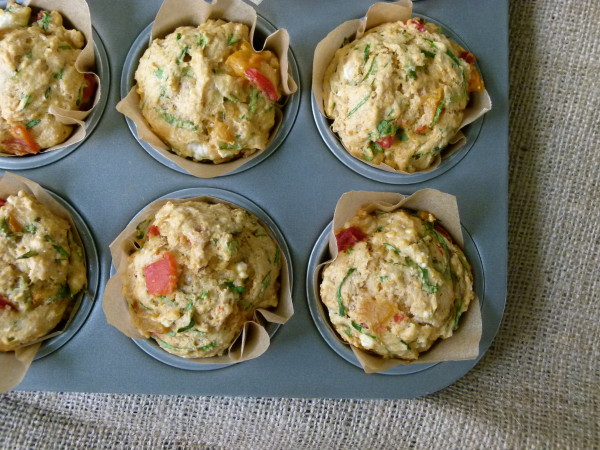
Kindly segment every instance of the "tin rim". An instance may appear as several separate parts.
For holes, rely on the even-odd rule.
[[[288,96],[281,108],[282,120],[275,130],[274,135],[266,149],[258,156],[247,162],[230,172],[215,177],[223,177],[240,173],[255,166],[265,160],[279,148],[293,127],[299,111],[300,101],[301,84],[298,65],[291,47],[288,51],[289,68],[292,78],[296,81],[298,88],[296,92]],[[139,60],[148,46],[153,21],[142,30],[136,38],[127,55],[124,63],[120,86],[120,92],[121,98],[125,98],[135,84],[135,72]],[[128,127],[134,138],[143,149],[153,158],[165,166],[180,173],[191,175],[190,173],[166,157],[148,143],[138,137],[137,128],[133,120],[124,115]],[[258,13],[254,40],[261,40],[278,30],[275,26]]]
[[[331,130],[332,121],[320,112],[314,95],[311,91],[311,106],[313,117],[319,133],[326,145],[336,158],[351,170],[369,179],[389,184],[403,185],[423,182],[440,176],[458,164],[472,149],[482,129],[485,115],[461,129],[467,140],[465,145],[449,156],[443,157],[438,167],[429,171],[404,174],[386,171],[369,165],[364,161],[352,155],[345,149],[336,133]],[[468,51],[469,48],[455,32],[444,24],[423,14],[417,14],[431,22],[443,28],[445,34]],[[481,74],[480,66],[476,63],[478,69]]]
[[[103,42],[93,26],[92,28],[96,66],[95,72],[100,80],[101,94],[98,102],[84,122],[85,124],[86,136],[80,141],[60,149],[48,152],[42,152],[35,155],[12,157],[0,157],[0,169],[15,170],[21,170],[42,167],[57,161],[65,157],[71,153],[84,143],[89,137],[97,126],[104,112],[108,99],[110,88],[110,68],[107,53]]]
[[[347,362],[362,370],[362,367],[348,344],[344,344],[336,337],[337,333],[333,328],[330,322],[324,306],[321,300],[319,290],[320,270],[316,267],[329,259],[329,238],[333,225],[332,220],[320,234],[310,254],[307,270],[306,283],[306,289],[308,305],[312,319],[319,333],[323,339],[335,353]],[[461,223],[464,242],[463,250],[473,269],[474,277],[474,289],[479,299],[482,316],[482,321],[485,321],[483,305],[484,303],[485,281],[481,257],[478,249],[470,234]],[[390,369],[377,373],[381,375],[410,375],[425,371],[439,364],[451,363],[455,361],[433,363],[420,363],[416,362],[408,365],[399,365]],[[482,355],[477,356],[477,361]]]
[[[242,195],[224,189],[199,187],[182,189],[164,195],[150,202],[149,204],[159,200],[174,198],[181,199],[205,196],[229,202],[253,214],[269,229],[279,246],[288,263],[288,275],[291,291],[293,291],[293,265],[288,245],[282,232],[272,218],[260,207]],[[176,368],[193,371],[210,371],[232,366],[239,363],[213,364],[204,363],[193,359],[187,359],[167,352],[151,339],[131,339],[135,344],[151,357],[165,364]],[[271,340],[281,325],[274,323],[265,321],[263,325]],[[147,206],[146,204],[128,223],[132,223]],[[111,260],[110,277],[114,276],[116,272]]]

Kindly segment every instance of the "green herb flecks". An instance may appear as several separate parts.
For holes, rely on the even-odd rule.
[[[181,64],[181,62],[183,62],[185,57],[188,53],[189,48],[186,44],[182,50],[177,60],[177,64]]]
[[[155,336],[151,337],[157,342],[160,347],[170,350],[181,351],[183,351],[188,350],[179,347],[173,346]]]
[[[256,109],[257,104],[259,96],[259,92],[256,88],[252,88],[251,93],[250,100],[248,108],[250,112],[254,112]]]
[[[43,30],[47,30],[49,25],[51,21],[51,16],[49,12],[47,11],[42,11],[41,13],[41,17],[37,22],[39,25]]]
[[[156,108],[156,110],[159,114],[165,121],[171,125],[177,127],[175,128],[180,128],[192,130],[197,130],[198,128],[193,122],[178,118],[168,113],[162,109]]]
[[[461,66],[460,63],[459,59],[456,57],[452,51],[448,49],[445,53],[449,56],[456,66],[459,67]]]
[[[31,96],[29,95],[21,95],[20,100],[19,110],[24,110],[30,104],[31,100]]]
[[[136,234],[135,238],[139,240],[143,239],[145,236],[147,230],[151,222],[151,219],[147,219],[137,224],[136,229]]]
[[[343,302],[341,290],[343,285],[349,276],[356,271],[356,268],[350,268],[342,280],[337,289],[336,294],[339,310],[339,314],[342,318],[346,316],[346,312],[344,306],[343,307]]]
[[[224,285],[228,288],[233,292],[240,294],[244,292],[245,291],[245,287],[236,285],[235,284],[233,281],[228,280],[224,282]]]
[[[409,139],[404,129],[400,128],[398,128],[398,130],[396,132],[396,138],[403,142],[408,140]]]
[[[62,300],[71,296],[71,293],[68,284],[63,284],[58,290],[56,294],[48,299],[47,301],[51,303]]]
[[[31,251],[29,251],[18,257],[16,258],[19,259],[24,259],[36,256],[40,255],[39,254],[37,251],[33,250]]]
[[[26,124],[26,128],[28,129],[32,128],[38,124],[39,124],[41,120],[39,119],[36,119],[32,120]]]
[[[57,79],[62,80],[63,76],[64,69],[61,69],[59,73],[54,74],[54,78]]]
[[[233,240],[228,242],[227,241],[226,247],[228,252],[231,254],[235,253],[239,248],[239,243],[237,240]]]
[[[351,39],[348,37],[344,37],[344,38],[341,44],[340,48],[344,47],[346,45],[351,42]]]
[[[195,325],[195,323],[193,319],[191,319],[188,325],[187,325],[183,327],[178,329],[177,332],[177,333],[181,333],[186,331],[194,327]]]
[[[57,243],[52,237],[48,235],[44,235],[44,239],[48,242],[50,242],[55,250],[62,256],[65,258],[69,258],[70,254],[64,250],[64,248]]]
[[[78,94],[76,101],[76,106],[80,106],[81,102],[83,89],[83,85],[79,87]]]
[[[30,234],[35,234],[37,230],[37,227],[33,224],[27,224],[25,227],[25,233]]]
[[[379,278],[380,282],[384,282],[388,280],[389,278],[389,276],[380,276]]]
[[[427,58],[431,58],[431,59],[435,58],[435,53],[425,50],[421,49],[421,51]]]
[[[351,321],[351,323],[352,327],[362,334],[363,334],[373,339],[374,340],[376,340],[376,337],[364,331],[364,327],[354,321]]]
[[[377,66],[376,57],[374,57],[367,72],[366,73],[360,81],[361,82],[367,79],[371,74],[375,74],[377,71]]]
[[[176,38],[176,40],[180,40],[182,36],[181,33],[177,33]]]
[[[216,341],[213,341],[208,344],[204,346],[200,347],[200,350],[205,351],[207,351],[214,348],[217,344]]]
[[[393,135],[397,132],[398,128],[396,124],[395,124],[393,120],[382,120],[377,126],[377,130],[379,138],[391,135]]]
[[[456,308],[456,313],[455,318],[454,325],[453,329],[456,330],[458,327],[459,322],[462,312],[462,298],[458,298],[458,304]]]
[[[69,45],[60,45],[58,48],[61,50],[72,50],[73,48]]]
[[[366,103],[370,98],[371,94],[370,94],[366,96],[348,113],[347,117],[349,117],[352,115]]]
[[[244,148],[243,145],[239,144],[240,143],[232,144],[225,143],[220,143],[217,147],[221,150],[241,150]]]
[[[201,292],[203,293],[198,296],[197,295],[197,299],[200,301],[204,300],[208,295],[209,293],[208,289],[207,291]]]
[[[279,249],[276,249],[275,254],[273,259],[273,263],[276,265],[279,265],[281,260],[281,253]]]
[[[14,236],[14,234],[10,229],[8,222],[6,218],[3,218],[0,222],[0,231],[5,237],[9,238]]]
[[[429,45],[432,48],[437,48],[437,45],[432,40],[426,39],[425,40]]]
[[[203,34],[199,34],[197,35],[196,36],[196,42],[197,46],[202,47],[200,48],[205,48],[207,44],[207,40],[205,35]]]
[[[442,101],[438,106],[435,113],[434,117],[430,125],[430,129],[432,127],[438,122],[441,115],[445,107],[445,102]]]
[[[363,54],[363,64],[366,64],[369,58],[371,44],[367,44],[364,49]]]
[[[241,41],[241,37],[238,37],[233,34],[230,34],[227,39],[227,41],[226,45],[229,46],[235,45],[237,43]]]
[[[270,286],[271,280],[271,275],[269,272],[263,279],[261,283],[261,288],[259,294],[262,297],[267,288]]]
[[[163,69],[159,68],[157,68],[157,69],[154,73],[154,74],[157,78],[162,79],[164,74],[164,73]]]
[[[378,153],[382,153],[386,150],[383,150],[385,149],[375,142],[370,142],[365,150],[363,150],[363,155],[367,161],[372,161],[374,158]]]
[[[429,272],[427,268],[422,267],[410,258],[406,256],[402,255],[401,251],[395,246],[391,244],[387,243],[383,243],[384,247],[392,251],[399,256],[404,256],[406,265],[407,265],[416,269],[421,272],[421,289],[425,292],[429,294],[433,294],[439,290],[439,286],[432,284],[429,279]]]
[[[407,73],[406,78],[407,81],[409,78],[415,80],[419,77],[418,76],[414,67],[410,66],[406,66],[405,69]]]
[[[51,87],[47,87],[44,94],[44,96],[47,100],[49,98],[51,91]]]
[[[408,343],[403,340],[400,341],[407,347],[407,350],[412,351],[412,349],[410,345]]]

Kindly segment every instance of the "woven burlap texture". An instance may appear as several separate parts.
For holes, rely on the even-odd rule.
[[[213,398],[13,392],[0,396],[0,448],[78,447],[125,448],[443,448],[599,448],[600,350],[599,338],[600,284],[597,269],[600,262],[599,168],[600,120],[600,1],[582,0],[570,2],[515,0],[510,3],[511,136],[510,151],[509,283],[507,307],[500,331],[487,355],[469,374],[445,390],[425,398],[406,401],[348,401],[289,399]]]

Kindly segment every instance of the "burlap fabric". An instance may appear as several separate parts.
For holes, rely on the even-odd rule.
[[[506,313],[499,334],[486,356],[474,370],[449,388],[425,398],[407,401],[345,401],[289,399],[213,398],[13,392],[0,396],[0,448],[90,447],[113,448],[407,448],[600,448],[600,328],[600,278],[597,271],[600,260],[600,169],[600,1],[582,0],[570,2],[515,0],[510,4],[511,74],[511,104],[509,284]]]

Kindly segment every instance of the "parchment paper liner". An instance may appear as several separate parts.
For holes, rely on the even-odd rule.
[[[23,379],[42,342],[63,333],[69,326],[78,311],[86,289],[85,287],[76,295],[69,318],[62,327],[28,345],[9,352],[0,352],[0,392],[5,392],[17,386]],[[7,172],[0,179],[0,197],[4,198],[21,190],[33,194],[35,198],[47,207],[55,214],[69,221],[75,242],[85,251],[85,247],[82,242],[77,229],[68,211],[59,203],[43,188],[39,184],[20,176]]]
[[[148,339],[132,325],[127,301],[122,294],[122,278],[126,272],[129,254],[138,249],[134,246],[136,227],[140,222],[153,217],[160,208],[169,201],[176,204],[189,201],[202,200],[214,203],[221,203],[237,208],[241,206],[214,197],[203,196],[183,199],[163,199],[155,201],[142,210],[117,237],[110,245],[113,264],[117,271],[108,281],[103,298],[103,309],[108,322],[128,337],[135,339]],[[189,361],[211,364],[230,364],[256,358],[266,351],[270,344],[269,334],[259,322],[258,313],[268,322],[281,324],[286,323],[293,314],[293,308],[289,278],[287,257],[272,234],[268,226],[257,217],[277,244],[282,256],[282,269],[280,279],[280,295],[278,307],[271,309],[258,308],[252,320],[245,323],[239,336],[234,340],[226,354],[208,358],[184,358]]]
[[[92,108],[86,111],[74,110],[68,110],[51,106],[49,113],[53,114],[59,122],[68,125],[77,125],[74,131],[66,141],[52,147],[42,150],[43,153],[63,148],[81,141],[85,138],[86,134],[84,119],[89,115],[96,106],[100,98],[101,86],[99,76],[92,72],[95,66],[95,58],[91,19],[88,5],[85,0],[26,0],[23,5],[42,10],[56,10],[76,29],[80,31],[85,37],[86,43],[75,62],[75,69],[81,73],[90,73],[96,78],[96,92]],[[0,152],[0,157],[18,157],[20,156]]]
[[[364,18],[351,20],[343,23],[328,34],[316,47],[313,62],[312,89],[320,113],[326,117],[323,104],[323,79],[327,68],[344,39],[354,40],[363,36],[365,31],[384,23],[399,21],[406,21],[412,17],[412,2],[408,0],[402,0],[391,3],[376,3],[371,6]],[[463,120],[456,135],[451,138],[448,146],[441,152],[446,157],[454,153],[466,144],[466,138],[460,130],[483,115],[491,109],[491,100],[487,90],[482,93],[472,92],[470,101],[465,111]],[[340,139],[341,144],[349,154],[364,163],[372,167],[389,172],[407,174],[411,173],[392,168],[386,164],[372,164],[352,155]],[[423,173],[431,171],[438,167],[442,160],[441,153],[429,168],[415,173]]]
[[[376,210],[393,211],[402,207],[415,210],[422,210],[430,212],[436,216],[455,241],[462,248],[464,244],[455,196],[432,189],[419,190],[408,198],[398,193],[359,191],[353,191],[343,194],[336,206],[331,233],[329,237],[329,251],[332,258],[316,267],[314,282],[316,286],[320,285],[321,270],[329,263],[337,258],[338,253],[335,232],[343,228],[344,224],[353,217],[358,209],[364,208],[370,212]],[[331,326],[332,333],[338,341],[345,345],[349,345],[366,373],[382,372],[397,366],[421,363],[432,363],[444,361],[475,359],[478,355],[482,329],[482,322],[479,301],[476,295],[467,311],[462,314],[459,327],[450,338],[438,341],[426,352],[422,353],[416,361],[411,361],[396,359],[386,359],[356,348],[340,338]],[[327,308],[323,305],[323,311],[328,316]]]
[[[221,19],[232,22],[242,23],[250,26],[250,40],[252,44],[257,17],[255,9],[240,0],[216,0],[211,4],[197,0],[164,0],[154,22],[150,39],[150,44],[154,38],[162,38],[173,31],[177,27],[186,25],[197,26],[205,22],[209,19]],[[229,173],[253,159],[267,149],[259,150],[250,156],[238,159],[231,162],[219,164],[202,163],[181,157],[171,152],[169,148],[152,130],[143,116],[139,106],[140,98],[136,91],[136,83],[126,97],[117,104],[116,109],[135,122],[138,137],[149,144],[161,154],[192,175],[201,178],[211,178]],[[280,63],[280,74],[284,95],[288,96],[297,91],[297,86],[288,71],[288,60],[289,38],[287,30],[281,29],[268,36],[262,50],[270,50],[277,55]],[[282,120],[281,111],[276,110],[276,123],[274,128],[271,132],[271,137],[277,132]]]

